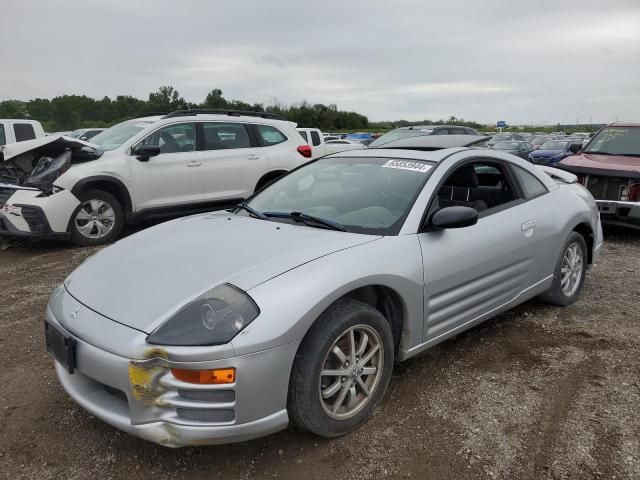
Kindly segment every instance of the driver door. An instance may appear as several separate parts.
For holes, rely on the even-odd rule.
[[[140,145],[154,145],[160,147],[160,154],[145,161],[139,161],[134,154],[130,157],[131,173],[133,186],[132,193],[135,211],[166,207],[177,205],[184,205],[202,202],[204,198],[204,181],[202,152],[196,151],[196,129],[194,123],[180,123],[164,126],[153,132],[132,149],[133,152]]]

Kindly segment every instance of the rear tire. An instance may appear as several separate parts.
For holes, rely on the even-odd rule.
[[[88,189],[82,192],[78,197],[80,204],[74,211],[70,219],[69,230],[71,234],[71,240],[78,245],[86,246],[99,245],[112,242],[117,238],[124,224],[124,215],[122,207],[116,198],[109,193],[101,190]]]
[[[568,237],[562,249],[555,268],[553,281],[551,286],[547,291],[540,295],[540,299],[547,303],[560,306],[566,306],[574,303],[579,297],[583,288],[586,275],[588,257],[587,252],[587,245],[583,236],[574,231]]]
[[[379,311],[365,303],[349,299],[341,299],[322,314],[304,338],[295,357],[289,386],[288,407],[290,418],[299,426],[317,435],[329,438],[344,435],[357,428],[368,419],[385,394],[391,375],[394,359],[393,337],[389,323]]]

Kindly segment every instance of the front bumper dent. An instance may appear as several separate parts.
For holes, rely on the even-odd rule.
[[[76,372],[71,374],[56,361],[56,372],[60,382],[68,394],[83,408],[110,425],[147,440],[169,447],[232,443],[264,436],[286,428],[289,422],[286,406],[290,369],[299,343],[295,342],[259,352],[216,360],[197,362],[172,362],[162,347],[149,348],[147,358],[140,360],[127,358],[88,343],[61,326],[47,308],[47,321],[76,340]],[[188,368],[208,369],[236,367],[236,383],[220,385],[202,385],[183,382],[172,376],[170,368]]]
[[[64,239],[69,237],[68,228],[69,219],[79,203],[78,199],[69,190],[63,190],[48,196],[40,196],[41,192],[36,189],[15,188],[12,193],[6,188],[2,188],[6,198],[0,208],[0,235],[10,237],[47,238],[59,238]]]

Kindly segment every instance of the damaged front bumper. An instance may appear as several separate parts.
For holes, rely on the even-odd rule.
[[[640,229],[640,202],[617,201],[605,200],[596,200],[602,223],[612,225],[622,226],[636,229]]]
[[[161,445],[169,447],[222,444],[244,441],[273,433],[286,428],[289,422],[286,405],[290,369],[298,344],[294,343],[256,353],[202,362],[172,362],[170,348],[149,347],[142,353],[143,359],[132,359],[88,343],[60,325],[48,307],[45,321],[75,340],[76,371],[72,374],[56,361],[56,373],[66,392],[84,409],[116,428]],[[176,379],[171,372],[171,368],[195,369],[236,368],[235,383],[216,385],[193,384]],[[134,336],[147,335],[103,318],[107,329],[130,329]],[[111,331],[110,336],[119,334]]]
[[[72,212],[76,209],[80,202],[70,191],[61,189],[56,192],[46,196],[38,189],[4,184],[0,184],[0,236],[11,237],[44,238],[69,238],[68,227]]]

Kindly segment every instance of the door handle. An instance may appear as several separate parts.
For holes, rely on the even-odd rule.
[[[251,154],[247,156],[248,161],[249,160],[258,160],[260,157],[260,155],[256,154]]]
[[[195,167],[203,165],[201,161],[197,161],[193,160],[195,161],[189,161],[187,164],[188,167]]]
[[[532,229],[536,227],[536,221],[532,219],[525,222],[521,225],[521,228],[523,232],[527,232],[527,231]]]

